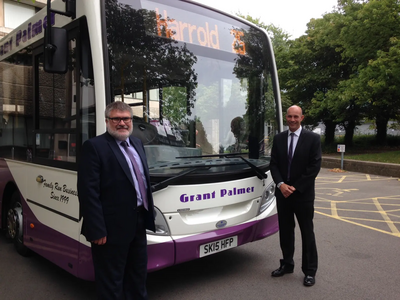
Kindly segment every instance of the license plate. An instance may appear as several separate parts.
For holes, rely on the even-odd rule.
[[[238,243],[238,238],[237,236],[233,236],[231,237],[230,237],[219,240],[205,244],[201,245],[200,248],[200,252],[199,257],[202,257],[216,253],[232,248],[237,247]]]

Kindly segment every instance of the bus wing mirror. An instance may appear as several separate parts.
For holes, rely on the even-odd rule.
[[[68,41],[67,30],[63,28],[52,27],[49,31],[46,27],[45,33],[44,54],[44,70],[49,73],[65,74],[68,69]],[[48,34],[52,34],[49,40]],[[47,41],[51,41],[50,43]]]
[[[64,0],[66,6],[65,8],[66,12],[65,12],[67,16],[69,16],[73,19],[77,18],[76,17],[76,0]]]

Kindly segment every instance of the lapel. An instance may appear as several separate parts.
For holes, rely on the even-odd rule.
[[[287,131],[284,131],[284,144],[285,148],[283,149],[286,149],[286,154],[288,154],[288,138],[289,130],[285,130]]]
[[[125,157],[116,141],[115,140],[109,133],[106,133],[106,137],[109,145],[117,159],[121,167],[131,183],[134,186],[132,175]]]
[[[281,133],[283,133],[283,142],[284,148],[283,148],[285,155],[282,156],[282,160],[281,162],[285,169],[287,170],[288,162],[288,138],[289,130],[287,130]]]

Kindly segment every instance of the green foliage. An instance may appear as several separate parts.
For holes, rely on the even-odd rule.
[[[400,136],[396,135],[389,135],[386,140],[388,141],[386,145],[378,144],[374,136],[372,135],[355,135],[353,139],[353,145],[351,146],[346,145],[346,153],[351,155],[355,154],[378,153],[387,152],[396,150],[400,149]],[[332,154],[337,152],[337,144],[346,144],[343,136],[339,136],[341,137],[336,137],[333,143],[329,145],[325,145],[324,141],[324,137],[322,137],[322,144],[323,142],[322,151],[325,154]]]
[[[346,98],[352,98],[363,117],[375,120],[377,131],[376,139],[378,143],[386,143],[387,124],[390,119],[399,120],[400,99],[399,82],[399,60],[400,16],[400,7],[397,0],[371,0],[360,3],[353,1],[342,1],[342,6],[347,26],[342,29],[340,36],[343,49],[343,57],[352,67],[352,73],[347,82],[341,84],[344,89]]]
[[[260,18],[254,18],[248,15],[244,15],[239,12],[236,15],[256,25],[261,28],[265,29],[268,33],[271,38],[274,50],[275,54],[276,53],[280,50],[289,48],[288,47],[288,41],[290,37],[290,36],[287,32],[280,28],[272,24],[273,23],[269,24],[268,25],[261,21],[260,22]]]
[[[400,124],[400,6],[399,0],[338,0],[338,5],[332,12],[325,14],[322,18],[309,20],[307,34],[291,41],[271,24],[267,26],[258,19],[246,18],[273,33],[272,37],[282,92],[283,112],[292,104],[301,105],[306,116],[305,123],[310,125],[321,121],[326,125],[325,142],[328,146],[334,143],[334,132],[337,124],[347,130],[343,141],[352,146],[355,127],[364,119],[373,120],[377,129],[374,143],[381,145],[390,144],[390,137],[386,136],[388,120],[394,120]]]
[[[181,124],[186,124],[189,122],[187,118],[187,97],[186,88],[182,87],[167,87],[163,89],[163,118],[170,121],[173,126],[177,127]]]
[[[367,154],[353,155],[346,155],[345,158],[348,159],[377,162],[384,163],[389,163],[400,164],[400,151],[392,151],[388,152],[372,153]]]

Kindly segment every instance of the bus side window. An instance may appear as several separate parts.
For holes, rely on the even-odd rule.
[[[33,137],[32,133],[33,127],[33,95],[32,91],[33,83],[33,76],[32,53],[27,48],[17,53],[0,62],[0,134],[0,157],[25,161],[31,159],[32,143]]]
[[[76,95],[76,88],[77,80],[75,74],[75,59],[71,54],[72,60],[70,63],[66,74],[52,74],[44,71],[44,57],[41,53],[37,58],[38,84],[37,82],[38,94],[37,105],[38,111],[35,116],[38,116],[35,140],[35,157],[45,158],[70,162],[76,162],[76,136],[77,118]],[[75,40],[69,41],[69,53],[74,53],[76,46]]]

